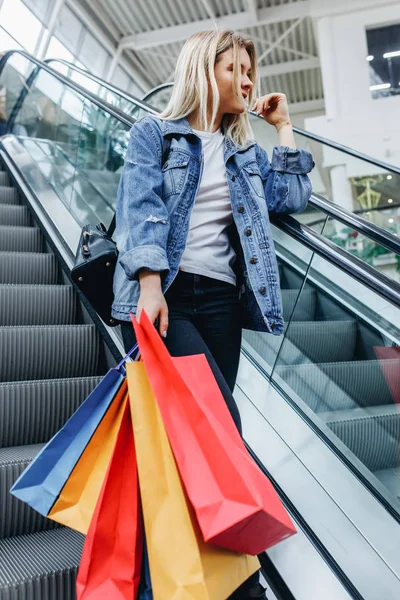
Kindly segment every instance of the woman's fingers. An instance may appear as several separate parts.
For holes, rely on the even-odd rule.
[[[169,326],[168,317],[168,309],[167,304],[165,301],[163,305],[161,308],[159,316],[159,331],[161,336],[165,338],[166,336],[167,338],[168,324]]]

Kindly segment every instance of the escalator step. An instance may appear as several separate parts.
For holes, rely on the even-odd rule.
[[[0,327],[0,356],[8,359],[0,361],[0,381],[4,382],[91,376],[97,374],[97,365],[99,349],[99,335],[94,325],[50,325],[52,326],[10,327]]]
[[[282,367],[277,367],[277,371],[284,380],[288,382],[297,393],[309,404],[321,407],[313,409],[318,411],[349,409],[353,407],[368,407],[380,405],[392,405],[396,398],[400,398],[400,383],[398,375],[400,371],[400,359],[393,359],[343,362],[338,363],[313,364]]]
[[[84,541],[84,536],[68,528],[59,528],[52,531],[45,531],[29,535],[25,535],[0,541],[0,600],[75,600],[75,580]]]
[[[101,379],[100,376],[89,377],[31,381],[0,383],[0,448],[28,444],[35,444],[47,442],[64,424],[91,392]]]
[[[66,285],[26,285],[0,284],[0,326],[17,325],[42,325],[71,324],[75,322],[76,300],[72,286]]]
[[[0,252],[0,283],[31,284],[56,284],[58,280],[58,265],[54,254],[4,252]]]
[[[14,188],[6,186],[1,184],[1,177],[0,180],[0,205],[20,205],[18,191]]]
[[[17,252],[42,252],[43,248],[43,243],[41,233],[39,228],[31,227],[22,227],[0,226],[0,251]]]
[[[330,416],[332,417],[325,422],[335,434],[361,461],[371,471],[376,471],[398,467],[400,430],[400,416],[397,405],[373,407],[366,409],[357,409],[346,411],[341,411]]]
[[[21,535],[58,527],[56,523],[42,516],[27,505],[10,494],[10,489],[18,477],[27,467],[43,446],[42,444],[18,446],[10,448],[4,448],[0,449],[0,539]]]
[[[283,289],[282,292],[283,314],[285,321],[289,321],[289,319],[296,321],[312,321],[315,317],[317,293],[315,289],[311,288],[303,289],[299,298],[299,290],[295,289],[296,290]]]
[[[13,226],[31,226],[31,221],[29,213],[27,207],[23,206],[16,205],[0,204],[0,225]]]
[[[8,173],[5,172],[0,170],[0,186],[10,186],[10,179]],[[1,166],[0,168],[1,170]]]

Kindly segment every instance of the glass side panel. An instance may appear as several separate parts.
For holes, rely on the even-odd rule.
[[[125,151],[129,134],[129,128],[63,83],[50,73],[40,70],[34,79],[15,121],[12,132],[16,134],[34,162],[79,224],[103,222],[107,226],[111,223],[115,209],[116,194]],[[4,80],[14,82],[14,99],[22,90],[22,81],[15,69],[7,65],[0,78],[0,89]]]
[[[363,475],[374,489],[400,513],[400,310],[319,256],[314,255],[307,267],[298,263],[289,246],[277,244],[277,249],[282,277],[283,298],[291,294],[291,288],[295,285],[296,305],[286,326],[284,338],[280,345],[272,371],[272,379],[301,411],[310,417],[318,428],[347,459],[355,470]],[[268,340],[265,347],[272,345]]]

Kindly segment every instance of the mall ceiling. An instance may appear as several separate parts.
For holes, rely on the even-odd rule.
[[[112,0],[75,0],[74,4],[79,6],[82,11],[103,30],[118,52],[131,62],[133,67],[150,88],[171,80],[179,51],[189,35],[199,30],[212,28],[216,22],[219,27],[239,30],[253,39],[256,44],[261,74],[261,92],[266,93],[273,91],[285,92],[292,107],[298,111],[323,109],[323,89],[317,48],[307,0]]]

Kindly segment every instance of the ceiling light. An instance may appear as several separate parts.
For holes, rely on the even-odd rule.
[[[374,58],[374,56],[372,55],[368,55],[366,58],[367,61],[369,62],[373,60]]]
[[[380,90],[387,89],[391,87],[391,84],[389,83],[382,83],[384,84],[373,85],[368,88],[372,91],[375,91]]]
[[[393,220],[395,219],[392,218],[388,219],[389,224],[390,223],[393,223],[395,221]]]
[[[389,58],[396,57],[400,56],[400,50],[398,51],[391,52],[385,53],[383,54],[383,58],[387,59]]]
[[[387,180],[391,180],[392,179],[392,175],[387,175]]]
[[[389,204],[393,203],[393,199],[389,198],[388,201]]]

